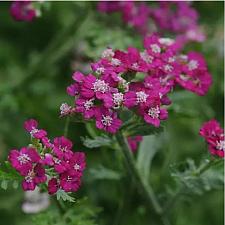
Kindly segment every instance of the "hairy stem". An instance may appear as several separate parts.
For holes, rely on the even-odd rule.
[[[147,197],[148,202],[150,205],[150,206],[154,208],[155,213],[159,215],[162,213],[162,209],[154,193],[152,188],[149,184],[144,181],[139,173],[138,169],[136,168],[135,161],[132,154],[127,142],[125,138],[121,132],[120,131],[116,133],[116,138],[120,146],[122,152],[124,156],[127,167],[131,175],[134,179],[137,187],[139,187],[140,191],[142,191]]]

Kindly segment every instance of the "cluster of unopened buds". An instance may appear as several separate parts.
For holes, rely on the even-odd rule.
[[[20,175],[24,177],[22,184],[23,190],[33,190],[39,185],[44,184],[47,186],[49,194],[55,194],[58,190],[62,190],[66,192],[76,192],[79,188],[81,184],[81,178],[86,165],[85,160],[85,154],[82,152],[73,152],[72,149],[73,145],[70,140],[63,136],[54,138],[53,142],[51,143],[47,136],[46,130],[38,129],[38,124],[36,120],[30,119],[24,123],[24,127],[26,131],[30,133],[31,137],[31,143],[28,147],[24,147],[19,150],[14,149],[10,151],[8,158],[13,168],[14,168],[18,171]]]
[[[147,123],[156,127],[160,127],[160,121],[167,119],[168,115],[166,106],[172,103],[167,95],[170,92],[175,88],[176,84],[199,95],[205,95],[212,83],[211,75],[208,72],[206,64],[203,58],[199,53],[191,52],[186,55],[180,55],[174,50],[177,42],[168,38],[160,38],[155,34],[144,39],[144,50],[140,53],[137,48],[129,47],[127,51],[113,50],[109,48],[104,51],[100,60],[91,64],[92,73],[85,75],[80,72],[75,72],[72,77],[75,82],[67,88],[67,93],[75,98],[75,108],[65,103],[61,105],[61,115],[64,116],[78,113],[82,115],[85,120],[95,119],[97,129],[102,129],[110,133],[116,133],[123,123],[119,116],[121,110],[130,110],[143,119]]]
[[[224,135],[224,131],[221,127],[219,123],[214,119],[204,123],[201,128],[199,133],[204,138],[208,145],[209,150],[212,155],[214,155],[218,156],[222,158],[224,157],[225,145]]]
[[[190,6],[190,2],[182,1],[160,1],[154,5],[150,6],[144,2],[124,1],[116,1],[112,2],[108,1],[100,1],[98,4],[98,9],[100,12],[109,13],[118,12],[122,14],[123,21],[127,24],[131,26],[139,32],[144,35],[153,32],[157,32],[161,33],[170,32],[177,35],[177,41],[179,41],[179,48],[189,41],[196,41],[200,42],[204,41],[205,37],[201,31],[198,25],[198,14],[196,10]]]

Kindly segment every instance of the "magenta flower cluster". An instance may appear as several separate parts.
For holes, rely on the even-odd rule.
[[[174,40],[166,38],[160,38],[155,34],[144,39],[144,49],[141,53],[135,47],[129,47],[127,51],[113,50],[109,48],[104,51],[100,60],[91,64],[92,73],[85,75],[80,72],[75,72],[72,77],[75,82],[67,88],[67,93],[75,98],[75,107],[72,107],[65,103],[60,108],[63,116],[75,113],[81,113],[86,120],[93,119],[96,121],[96,127],[111,133],[116,133],[123,123],[119,117],[119,112],[124,109],[131,110],[145,120],[145,122],[159,128],[161,120],[167,119],[168,115],[166,108],[171,102],[167,95],[171,91],[175,88],[176,84],[199,95],[206,94],[212,82],[211,76],[208,72],[206,64],[202,56],[198,53],[192,52],[185,55],[178,54],[175,50],[176,43]],[[138,74],[142,76],[142,80],[138,78]]]
[[[11,5],[10,10],[11,15],[15,20],[20,21],[28,21],[28,22],[33,20],[33,19],[37,17],[37,12],[35,8],[33,6],[31,1],[27,0],[28,1],[13,1]]]
[[[204,123],[201,128],[199,134],[204,138],[208,145],[209,150],[212,155],[216,155],[222,158],[224,157],[225,145],[224,135],[224,131],[221,127],[219,123],[214,119]]]
[[[177,42],[179,42],[179,48],[180,48],[190,41],[195,41],[200,42],[204,41],[205,37],[201,31],[198,25],[198,14],[196,10],[190,6],[190,2],[180,1],[160,1],[155,5],[150,7],[149,5],[143,2],[125,1],[116,1],[112,2],[108,1],[100,1],[97,7],[100,12],[109,13],[118,12],[122,14],[123,21],[127,24],[135,29],[140,33],[144,35],[154,32],[158,32],[162,34],[169,31],[177,36]]]
[[[24,179],[22,183],[23,190],[34,190],[37,185],[42,184],[48,185],[47,186],[49,194],[55,194],[60,188],[66,192],[76,192],[79,188],[81,184],[81,178],[86,165],[85,160],[85,154],[82,152],[73,152],[72,149],[73,145],[70,140],[63,136],[54,138],[53,143],[48,139],[46,131],[38,128],[38,124],[36,120],[30,119],[24,123],[24,128],[31,136],[32,143],[28,147],[24,147],[19,150],[15,149],[10,151],[8,158],[13,168],[17,170]]]

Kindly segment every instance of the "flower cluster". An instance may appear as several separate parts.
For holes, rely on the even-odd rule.
[[[192,52],[187,55],[178,55],[175,50],[176,43],[174,40],[166,38],[160,38],[155,34],[144,39],[144,51],[140,52],[135,48],[129,47],[127,51],[113,50],[109,48],[104,51],[100,60],[91,64],[92,73],[85,75],[80,72],[75,72],[72,77],[75,82],[67,88],[67,93],[71,96],[75,96],[75,109],[65,103],[60,107],[61,111],[61,115],[67,115],[73,113],[81,113],[86,120],[93,119],[96,121],[96,127],[111,133],[115,133],[121,126],[122,122],[119,116],[119,112],[124,109],[131,110],[142,118],[147,123],[156,127],[160,127],[160,121],[167,119],[168,115],[165,106],[170,104],[171,102],[167,95],[178,83],[186,89],[201,95],[206,94],[212,82],[211,76],[209,74],[203,58],[199,53]],[[142,79],[138,78],[137,74],[143,74]]]
[[[204,123],[201,128],[199,134],[205,139],[208,144],[209,150],[212,155],[216,155],[222,158],[224,157],[225,145],[224,134],[224,130],[221,128],[219,123],[214,119]]]
[[[71,141],[63,136],[54,138],[53,143],[48,139],[46,131],[38,128],[38,124],[36,120],[30,119],[24,123],[24,128],[31,136],[32,143],[28,147],[24,147],[19,150],[14,149],[10,151],[8,159],[14,169],[15,168],[24,178],[22,184],[23,190],[34,190],[37,185],[44,183],[48,185],[48,190],[49,194],[54,194],[60,189],[66,192],[76,192],[79,188],[81,183],[81,179],[83,172],[85,168],[85,154],[82,152],[73,152],[72,149],[73,145]]]
[[[114,2],[106,1],[100,1],[97,6],[99,11],[106,13],[120,12],[125,23],[135,28],[141,34],[145,35],[154,31],[161,32],[159,33],[171,32],[177,36],[177,40],[179,43],[179,48],[189,41],[195,41],[200,42],[204,41],[205,37],[203,33],[201,32],[197,22],[198,22],[198,14],[196,10],[192,8],[188,2],[174,1],[163,1],[159,2],[157,6],[150,7],[145,2],[119,1]]]
[[[11,5],[10,10],[11,15],[15,20],[20,21],[28,21],[28,22],[33,20],[33,19],[37,17],[38,13],[38,12],[33,6],[31,1],[27,0],[28,1],[13,1]]]

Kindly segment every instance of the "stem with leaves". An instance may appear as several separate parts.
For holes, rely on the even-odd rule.
[[[179,199],[183,194],[187,188],[184,184],[183,184],[173,196],[172,198],[168,200],[168,201],[163,209],[163,215],[168,214],[171,208],[172,209],[174,205]],[[217,159],[219,160],[212,159],[208,161],[196,171],[197,172],[192,175],[195,177],[199,177],[205,172],[214,166],[219,164],[225,160]]]
[[[142,191],[147,197],[148,202],[151,207],[153,207],[154,210],[157,215],[159,215],[162,213],[162,209],[156,197],[150,184],[146,183],[142,178],[137,168],[136,167],[135,161],[131,151],[128,145],[127,141],[123,135],[119,130],[116,134],[116,138],[119,145],[124,156],[127,167],[132,177],[134,177],[135,183],[138,188],[139,186],[140,191]]]

